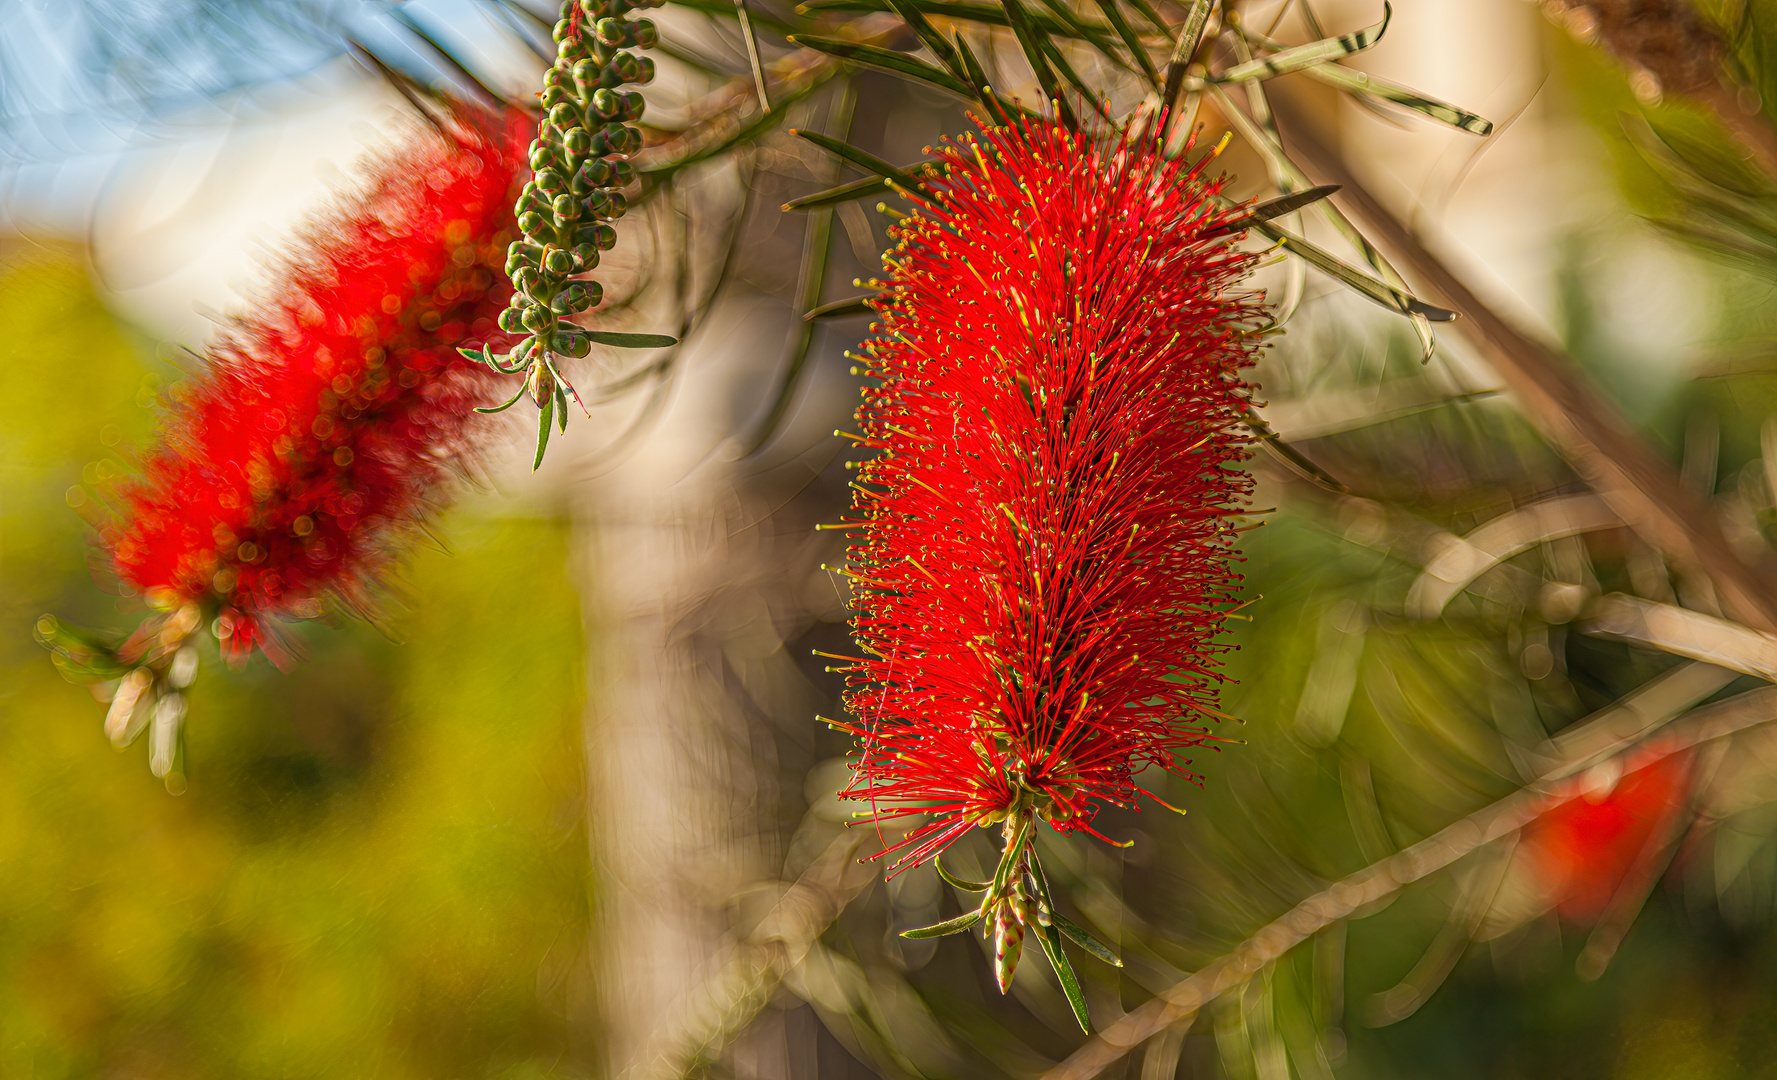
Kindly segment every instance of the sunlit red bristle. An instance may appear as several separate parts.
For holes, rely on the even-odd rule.
[[[476,123],[453,123],[450,136],[419,136],[376,170],[363,195],[313,224],[270,290],[212,349],[210,366],[181,389],[159,445],[148,457],[142,474],[121,492],[120,513],[101,533],[120,579],[159,604],[213,603],[223,621],[225,651],[240,656],[257,647],[275,650],[269,618],[301,613],[324,593],[361,596],[392,537],[437,503],[439,480],[470,444],[471,407],[486,403],[494,375],[460,357],[454,346],[501,337],[493,322],[511,294],[501,267],[512,230],[513,187],[525,170],[523,121]]]
[[[927,206],[900,226],[867,363],[882,386],[865,391],[862,445],[878,452],[861,466],[850,530],[857,638],[867,657],[848,670],[848,701],[862,745],[847,797],[869,803],[877,820],[931,813],[894,851],[903,865],[922,861],[1021,797],[1035,798],[1058,830],[1088,830],[1102,803],[1132,804],[1139,793],[1131,775],[1149,763],[1180,772],[1179,751],[1206,742],[1218,682],[1216,637],[1237,588],[1231,519],[1249,488],[1238,416],[1251,391],[1240,375],[1256,351],[1257,295],[1238,289],[1254,258],[1200,232],[1228,217],[1211,199],[1220,182],[1136,147],[1035,124],[992,129],[936,152],[948,169]]]

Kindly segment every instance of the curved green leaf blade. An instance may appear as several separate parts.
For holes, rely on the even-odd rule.
[[[801,316],[806,321],[815,321],[820,319],[844,317],[865,314],[874,314],[875,309],[870,304],[876,297],[875,293],[834,301],[811,309]]]
[[[604,331],[585,331],[586,335],[595,343],[621,348],[641,349],[669,347],[678,344],[679,340],[667,335],[627,333]]]
[[[1199,239],[1207,239],[1251,228],[1257,224],[1293,212],[1329,196],[1339,190],[1339,185],[1322,185],[1303,191],[1290,194],[1255,205],[1244,215],[1198,233]]]
[[[957,877],[951,874],[942,867],[941,858],[934,858],[934,866],[939,876],[943,881],[960,890],[970,892],[984,892],[989,888],[991,883],[987,882],[977,882]]]
[[[1083,1032],[1090,1034],[1091,1030],[1087,1006],[1076,974],[1062,947],[1060,934],[1055,926],[1038,926],[1034,927],[1043,950],[1056,974],[1075,1017]]]
[[[1336,64],[1325,64],[1306,69],[1309,75],[1351,93],[1378,100],[1422,114],[1432,119],[1478,136],[1490,135],[1495,126],[1490,120],[1451,104],[1369,74],[1348,69]]]
[[[1421,316],[1431,322],[1450,322],[1458,317],[1456,312],[1430,305],[1412,295],[1342,261],[1319,247],[1268,222],[1258,222],[1253,228],[1316,268],[1321,270],[1373,302],[1407,316]]]
[[[913,190],[924,191],[923,185],[911,175],[886,161],[842,141],[812,130],[791,128],[791,133],[856,166],[894,183]]]
[[[811,35],[798,34],[787,37],[791,44],[816,50],[854,63],[925,82],[963,97],[975,97],[967,84],[939,68],[911,56],[870,45]]]
[[[1351,33],[1290,48],[1240,64],[1213,77],[1213,81],[1224,84],[1266,78],[1327,63],[1366,49],[1380,41],[1392,16],[1392,6],[1385,0],[1383,17],[1380,23]]]
[[[1082,927],[1051,909],[1050,917],[1054,927],[1096,958],[1115,967],[1122,968],[1124,963],[1109,947],[1100,942]]]
[[[554,407],[554,395],[550,395],[545,398],[539,413],[539,423],[538,440],[533,465],[533,472],[539,468],[544,456],[551,432]]]
[[[509,399],[500,405],[492,407],[475,407],[474,412],[485,414],[496,414],[504,411],[512,406],[526,394],[526,388],[522,383],[517,392]]]
[[[788,201],[780,206],[783,211],[807,210],[830,206],[870,196],[886,190],[887,177],[875,176]]]
[[[924,939],[940,937],[962,932],[973,926],[981,917],[980,911],[976,910],[946,921],[925,927],[900,932],[901,937],[911,939]]]

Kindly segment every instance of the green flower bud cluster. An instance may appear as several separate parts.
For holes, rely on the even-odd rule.
[[[510,305],[497,319],[502,331],[525,335],[508,356],[513,367],[549,368],[548,354],[585,357],[593,338],[566,320],[600,303],[603,289],[595,280],[572,280],[593,270],[617,238],[611,225],[628,207],[622,189],[635,178],[627,158],[641,148],[641,133],[632,125],[644,112],[641,94],[621,89],[627,84],[646,84],[654,78],[655,61],[626,50],[651,48],[658,36],[650,20],[627,18],[629,11],[656,6],[665,0],[565,0],[553,36],[559,47],[556,62],[545,74],[541,131],[529,150],[533,176],[514,207],[523,238],[510,245],[505,269],[516,288]],[[537,371],[526,379],[541,407],[556,381]]]

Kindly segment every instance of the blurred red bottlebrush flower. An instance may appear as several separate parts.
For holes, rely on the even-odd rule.
[[[142,474],[121,490],[120,514],[100,529],[119,578],[161,608],[197,606],[216,613],[224,652],[239,660],[256,646],[279,659],[270,618],[307,613],[324,593],[360,598],[393,538],[438,502],[438,483],[473,441],[468,430],[471,407],[485,403],[495,375],[458,355],[457,343],[502,338],[494,322],[512,293],[502,268],[513,227],[514,186],[529,172],[522,151],[530,122],[454,117],[441,134],[419,136],[374,170],[363,194],[312,223],[260,304],[226,331],[207,370],[185,385]]]
[[[1690,791],[1692,755],[1687,752],[1667,756],[1624,775],[1606,794],[1574,798],[1543,815],[1525,828],[1521,839],[1539,876],[1563,917],[1576,922],[1592,922],[1602,915],[1639,862],[1652,859],[1656,848],[1671,839],[1669,832]],[[1651,861],[1641,869],[1650,874],[1658,869]]]
[[[1035,122],[986,130],[935,152],[946,171],[919,212],[900,225],[867,362],[880,387],[865,390],[860,444],[879,452],[861,465],[849,530],[857,641],[868,656],[846,669],[860,748],[846,798],[871,803],[874,820],[933,815],[892,849],[902,867],[933,857],[969,829],[1006,820],[1007,862],[1022,859],[1029,822],[1040,817],[1062,832],[1088,831],[1101,803],[1133,805],[1139,793],[1131,774],[1150,763],[1185,776],[1177,751],[1206,743],[1219,677],[1216,638],[1237,589],[1233,520],[1250,487],[1239,420],[1252,392],[1241,376],[1257,351],[1258,295],[1238,288],[1255,258],[1203,233],[1232,218],[1214,201],[1221,184],[1182,161]]]

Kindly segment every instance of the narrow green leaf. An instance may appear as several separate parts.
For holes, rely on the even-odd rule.
[[[815,321],[820,319],[844,317],[863,314],[873,314],[875,309],[869,305],[876,298],[876,294],[869,294],[831,302],[811,309],[803,314],[802,318],[806,321]]]
[[[1033,28],[1021,0],[1003,0],[1010,25],[1046,99],[1052,102],[1063,123],[1069,128],[1078,127],[1070,107],[1062,96],[1059,82],[1046,57],[1037,33]]]
[[[804,210],[835,205],[886,191],[887,177],[874,176],[785,202],[780,209],[785,211]]]
[[[984,70],[960,30],[954,34],[959,58],[967,74],[968,81],[974,89],[976,99],[985,103],[989,102],[991,93],[988,80]]]
[[[1100,116],[1106,115],[1107,111],[1102,101],[1097,94],[1081,77],[1066,59],[1064,53],[1045,34],[1037,40],[1052,67],[1058,72],[1064,81],[1071,85],[1091,112]]]
[[[1135,68],[1121,57],[1107,32],[1108,27],[1098,24],[1089,24],[1075,15],[1065,0],[1041,0],[1053,15],[1053,20],[1046,19],[1041,12],[1031,12],[1032,22],[1050,36],[1069,37],[1087,41],[1103,56],[1118,67],[1133,72]]]
[[[920,181],[884,160],[840,140],[811,130],[791,128],[791,133],[864,170],[873,173],[908,189],[924,192],[924,188]]]
[[[555,410],[559,431],[565,434],[567,426],[569,413],[567,392],[563,383],[558,381],[555,390]]]
[[[737,18],[737,13],[731,0],[673,0],[674,6],[685,8],[713,16],[732,20]],[[750,13],[752,21],[761,26],[786,34],[796,29],[788,23],[771,15],[768,11],[761,9]]]
[[[1330,62],[1371,47],[1382,39],[1392,15],[1392,6],[1385,1],[1382,22],[1354,32],[1293,47],[1237,65],[1213,77],[1213,81],[1225,84],[1267,78]]]
[[[796,34],[788,37],[789,42],[800,47],[810,48],[858,64],[921,81],[964,97],[975,97],[967,84],[939,68],[911,56],[870,45],[811,35]]]
[[[1117,0],[1097,0],[1098,5],[1142,70],[1151,85],[1157,90],[1162,86],[1160,77],[1147,51],[1117,5]]]
[[[1106,946],[1096,940],[1088,932],[1059,913],[1045,873],[1033,849],[1028,865],[1042,905],[1048,911],[1051,924],[1097,958],[1116,967],[1123,967],[1122,961]]]
[[[1091,1030],[1087,1006],[1076,974],[1062,947],[1061,937],[1055,926],[1034,926],[1041,945],[1062,987],[1076,1019],[1083,1032],[1090,1034]]]
[[[678,339],[665,335],[628,333],[590,330],[584,332],[595,343],[621,348],[641,349],[669,347],[678,344]]]
[[[900,932],[901,937],[911,939],[924,939],[940,937],[962,932],[968,929],[981,919],[981,911],[975,910],[952,919],[929,926]]]
[[[955,21],[964,21],[999,26],[1010,25],[1005,10],[999,4],[974,0],[899,0],[904,4],[915,8],[923,14]],[[1046,32],[1054,35],[1108,41],[1108,25],[1089,22],[1071,16],[1064,18],[1057,12],[1055,16],[1032,12],[1033,22]],[[892,10],[888,0],[808,0],[797,7],[798,12],[808,14],[824,12],[855,12],[866,13]]]
[[[1199,233],[1199,239],[1206,239],[1252,228],[1257,222],[1266,221],[1293,212],[1329,196],[1339,189],[1339,185],[1323,185],[1287,195],[1256,205],[1245,215]]]
[[[1425,303],[1405,290],[1390,285],[1378,278],[1345,263],[1319,247],[1268,222],[1258,222],[1252,227],[1300,258],[1376,303],[1404,315],[1422,317],[1431,322],[1448,322],[1457,318],[1457,313]]]
[[[953,887],[968,892],[982,892],[987,890],[991,883],[987,882],[976,882],[956,877],[944,869],[941,862],[941,858],[934,858],[934,866],[940,878]]]
[[[472,362],[484,364],[489,363],[489,356],[481,350],[460,347],[456,350],[464,357]]]
[[[554,406],[554,394],[545,398],[539,413],[539,425],[538,440],[533,465],[533,472],[539,468],[544,456],[551,432]]]
[[[512,406],[526,394],[526,388],[522,383],[517,392],[509,399],[499,406],[491,407],[475,407],[474,411],[485,414],[496,414],[504,411]]]
[[[1061,915],[1051,907],[1050,916],[1053,926],[1097,959],[1118,968],[1123,966],[1121,959],[1107,946],[1100,942],[1082,927]]]
[[[950,72],[960,77],[964,74],[953,46],[930,23],[917,5],[906,0],[885,0],[889,7],[907,23],[926,46]]]
[[[1489,120],[1476,114],[1373,75],[1352,70],[1336,64],[1309,67],[1306,74],[1354,94],[1375,99],[1422,114],[1432,119],[1478,136],[1488,136],[1496,126]]]

